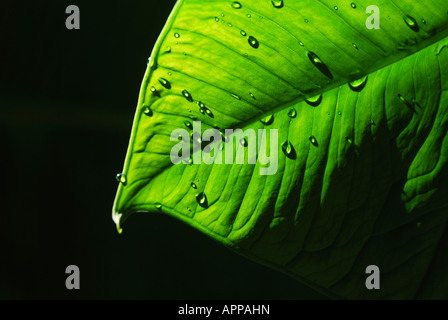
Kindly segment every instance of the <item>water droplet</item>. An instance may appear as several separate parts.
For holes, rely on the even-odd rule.
[[[293,146],[288,139],[282,146],[282,150],[285,155],[289,158],[293,160],[295,160],[297,157],[295,150]]]
[[[163,209],[162,208],[162,205],[159,203],[158,203],[154,206],[159,210]]]
[[[295,118],[297,115],[297,113],[295,109],[293,108],[291,108],[288,113],[288,116],[291,118]]]
[[[163,86],[167,89],[171,89],[171,85],[169,81],[163,78],[159,78],[159,83],[163,84],[161,85]]]
[[[338,11],[336,10],[338,10],[338,6],[334,6],[334,10]]]
[[[358,46],[354,43],[352,43],[352,46],[357,50],[359,50]]]
[[[249,93],[250,96],[255,100],[256,100],[256,98],[253,93]]]
[[[160,97],[160,94],[154,86],[153,85],[150,89],[154,96]]]
[[[244,147],[247,147],[248,146],[248,142],[246,137],[245,137],[240,140],[240,144]]]
[[[310,51],[310,52],[307,53],[309,59],[317,69],[321,72],[326,76],[331,79],[333,79],[333,77],[329,69],[328,68],[321,60],[316,54]]]
[[[417,113],[414,104],[408,101],[405,97],[400,94],[398,94],[398,96],[401,102],[403,102],[409,109],[415,113]]]
[[[353,143],[352,139],[348,138],[350,137],[345,137],[346,140],[349,144],[353,145]]]
[[[214,116],[211,110],[207,108],[206,109],[205,111],[206,113],[209,117],[214,118]]]
[[[251,46],[252,47],[256,49],[259,47],[259,43],[257,39],[252,36],[249,36],[248,41]]]
[[[230,23],[227,24],[229,25],[227,26],[232,27],[232,24]]]
[[[166,47],[165,51],[166,53],[170,53],[171,51],[171,47],[169,46],[167,47]]]
[[[192,129],[193,127],[190,121],[185,120],[184,123],[184,124],[188,129]]]
[[[424,24],[426,24],[426,20],[425,19],[421,19],[421,22]]]
[[[365,76],[361,78],[351,82],[349,84],[350,89],[356,92],[359,92],[363,90],[367,83],[368,76]]]
[[[215,17],[215,21],[218,22],[219,22],[219,18],[217,17]]]
[[[374,120],[372,118],[370,121],[370,125],[372,126],[376,126],[376,124]]]
[[[182,94],[189,102],[193,102],[193,99],[191,95],[187,90],[183,90],[182,93]]]
[[[262,124],[263,123],[265,125],[269,125],[273,123],[274,119],[274,115],[270,115],[260,120]]]
[[[147,61],[147,65],[149,65],[151,61],[151,57],[149,57]]]
[[[232,97],[238,100],[242,100],[241,99],[238,95],[234,94],[231,94]]]
[[[193,182],[192,181],[191,186],[193,189],[197,189],[197,185]]]
[[[351,7],[354,9],[357,7],[355,3],[351,3]]]
[[[276,8],[282,8],[284,4],[283,1],[284,0],[271,0],[272,5]]]
[[[126,175],[122,173],[118,173],[116,176],[116,180],[122,184],[125,185],[127,184],[127,179]]]
[[[311,136],[310,135],[309,140],[312,144],[313,145],[316,147],[318,147],[318,143],[316,138],[313,136]]]
[[[177,38],[181,37],[180,36],[180,34],[176,32],[175,34],[174,32],[174,37]]]
[[[152,110],[147,106],[144,106],[143,109],[143,113],[148,116],[152,116],[153,114]]]
[[[406,24],[407,24],[409,28],[415,32],[419,32],[419,27],[417,22],[414,18],[409,15],[407,15],[403,18]]]
[[[190,207],[187,207],[187,211],[191,212],[192,211]]]
[[[207,198],[205,193],[202,192],[196,195],[196,199],[198,203],[201,207],[206,208],[208,207],[208,203]]]
[[[218,129],[221,135],[221,136],[225,143],[228,143],[229,141],[229,139],[227,135],[226,137],[225,130],[222,130]]]
[[[251,18],[251,14],[247,14],[247,18]]]
[[[342,113],[341,111],[340,111],[338,111],[338,115],[340,115],[341,117]]]
[[[231,4],[232,8],[237,9],[241,9],[242,7],[242,5],[238,2],[234,2]]]
[[[221,16],[224,17],[225,16],[224,13],[221,13]]]
[[[304,22],[307,23],[309,22],[308,19],[304,19]]]
[[[303,42],[299,41],[299,45],[302,46],[304,46]]]
[[[172,73],[170,72],[167,73],[169,74],[167,75],[172,76]]]
[[[322,94],[319,95],[305,100],[307,104],[308,104],[315,107],[319,105],[322,101]]]
[[[242,36],[246,36],[248,34],[243,30],[241,30],[240,33]]]

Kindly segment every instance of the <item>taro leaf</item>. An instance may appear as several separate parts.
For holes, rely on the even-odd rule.
[[[112,214],[119,230],[125,219],[133,212],[160,212],[176,217],[246,257],[282,271],[332,298],[448,298],[447,276],[442,270],[448,266],[446,252],[448,209],[447,159],[448,155],[448,50],[444,49],[448,43],[448,4],[446,0],[426,1],[368,1],[380,9],[380,29],[367,29],[366,3],[335,1],[224,1],[184,0],[177,3],[156,45],[143,82],[127,156]],[[278,129],[278,147],[267,148],[270,154],[278,157],[278,172],[271,175],[260,175],[261,164],[172,164],[169,151],[179,142],[169,140],[174,129],[183,128],[191,131],[194,118],[201,122],[203,131],[210,128]],[[368,265],[377,265],[381,271],[381,290],[366,290],[366,270]],[[242,145],[246,154],[255,143],[248,137]],[[266,133],[269,142],[275,140],[272,131]]]

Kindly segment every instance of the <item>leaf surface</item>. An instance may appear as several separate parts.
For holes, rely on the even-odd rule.
[[[275,7],[271,1],[220,1],[184,0],[177,3],[155,47],[142,86],[122,178],[115,201],[113,215],[119,229],[126,218],[134,212],[162,212],[182,220],[244,256],[284,272],[333,298],[447,298],[448,289],[439,283],[447,277],[439,270],[448,264],[441,251],[445,246],[448,217],[447,182],[448,130],[448,58],[447,41],[448,19],[446,1],[412,2],[370,1],[381,10],[381,29],[366,29],[366,7],[359,2],[327,1],[284,1],[281,7]],[[260,175],[262,164],[173,164],[169,154],[178,141],[170,141],[172,131],[181,128],[191,131],[193,120],[201,121],[201,132],[211,128],[228,129],[278,130],[278,147],[268,149],[268,153],[278,158],[278,170],[273,175]],[[381,272],[381,290],[367,290],[365,285],[367,265],[379,265]],[[223,143],[224,148],[242,149],[247,154],[255,144],[250,138],[247,145]],[[274,139],[271,131],[267,131],[265,138]]]

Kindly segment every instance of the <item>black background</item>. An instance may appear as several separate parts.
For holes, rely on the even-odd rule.
[[[115,175],[123,166],[139,91],[149,55],[173,6],[174,1],[31,1],[3,1],[0,7],[1,50],[0,93],[0,163],[1,167],[0,250],[0,298],[6,299],[320,299],[324,297],[283,274],[247,260],[177,220],[160,214],[136,214],[128,220],[123,234],[119,236],[110,216],[117,185]],[[65,26],[65,8],[71,4],[79,5],[81,13],[81,30],[67,30]],[[81,289],[69,291],[65,287],[65,268],[72,264],[79,266],[81,273]]]

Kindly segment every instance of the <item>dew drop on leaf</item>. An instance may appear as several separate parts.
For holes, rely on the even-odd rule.
[[[333,79],[333,76],[328,68],[315,53],[314,53],[310,51],[307,54],[309,59],[317,69],[321,72],[326,76],[331,79]]]
[[[242,100],[241,99],[238,95],[234,94],[231,94],[232,97],[238,100]]]
[[[297,115],[297,113],[295,109],[293,108],[291,108],[288,113],[288,116],[291,118],[295,118]]]
[[[272,5],[276,8],[282,8],[284,4],[283,1],[284,0],[271,0]]]
[[[243,30],[241,30],[240,33],[242,36],[246,36],[248,34]]]
[[[285,155],[289,158],[293,160],[295,160],[297,156],[295,150],[293,146],[290,142],[289,140],[285,142],[284,142],[282,146],[282,150]]]
[[[352,46],[357,50],[359,50],[358,46],[354,43],[352,43]]]
[[[247,18],[251,18],[251,14],[247,14]]]
[[[336,10],[338,10],[338,6],[334,6],[334,10],[338,11]]]
[[[184,124],[188,129],[192,129],[193,127],[190,121],[185,120],[184,123]]]
[[[260,120],[262,124],[263,123],[265,125],[269,125],[273,123],[274,119],[274,115],[270,115]]]
[[[206,208],[208,207],[208,203],[206,195],[204,192],[202,192],[196,195],[196,199],[198,203],[201,207]]]
[[[309,139],[310,142],[312,142],[310,143],[316,147],[318,147],[318,143],[316,138],[314,136],[310,136]]]
[[[162,208],[162,205],[159,203],[158,203],[154,206],[159,210],[163,209]]]
[[[237,2],[234,2],[231,4],[232,8],[237,9],[241,9],[242,7],[241,3]]]
[[[419,32],[419,27],[417,21],[412,17],[409,15],[407,15],[403,18],[408,27],[415,32]]]
[[[248,145],[248,143],[247,138],[242,138],[240,141],[240,143],[243,147],[247,147]]]
[[[215,17],[215,21],[218,22],[219,22],[219,18],[217,17]]]
[[[253,93],[249,93],[250,96],[255,100],[256,100],[256,98],[254,94]]]
[[[180,34],[176,32],[175,34],[174,32],[174,37],[177,38],[181,37],[180,36]]]
[[[127,179],[126,175],[122,173],[118,173],[116,176],[116,180],[122,184],[125,185],[127,184]]]
[[[256,49],[259,47],[259,43],[257,39],[255,37],[251,36],[249,36],[248,41],[251,47],[252,47]]]
[[[171,85],[169,81],[163,78],[159,78],[159,83],[161,83],[163,87],[165,87],[167,89],[171,89]]]
[[[192,181],[191,186],[193,189],[197,189],[197,185],[193,182]]]
[[[147,106],[146,105],[143,109],[143,113],[148,116],[152,116],[153,114],[152,110]]]
[[[366,76],[351,82],[349,84],[350,89],[356,92],[359,92],[363,90],[367,83],[367,81],[368,77]]]
[[[352,8],[355,9],[357,7],[355,3],[352,2],[351,5]]]
[[[189,102],[193,102],[193,99],[191,95],[187,90],[183,90],[182,93],[182,94]]]
[[[322,94],[319,95],[305,100],[307,104],[308,104],[315,107],[319,105],[322,101]]]

